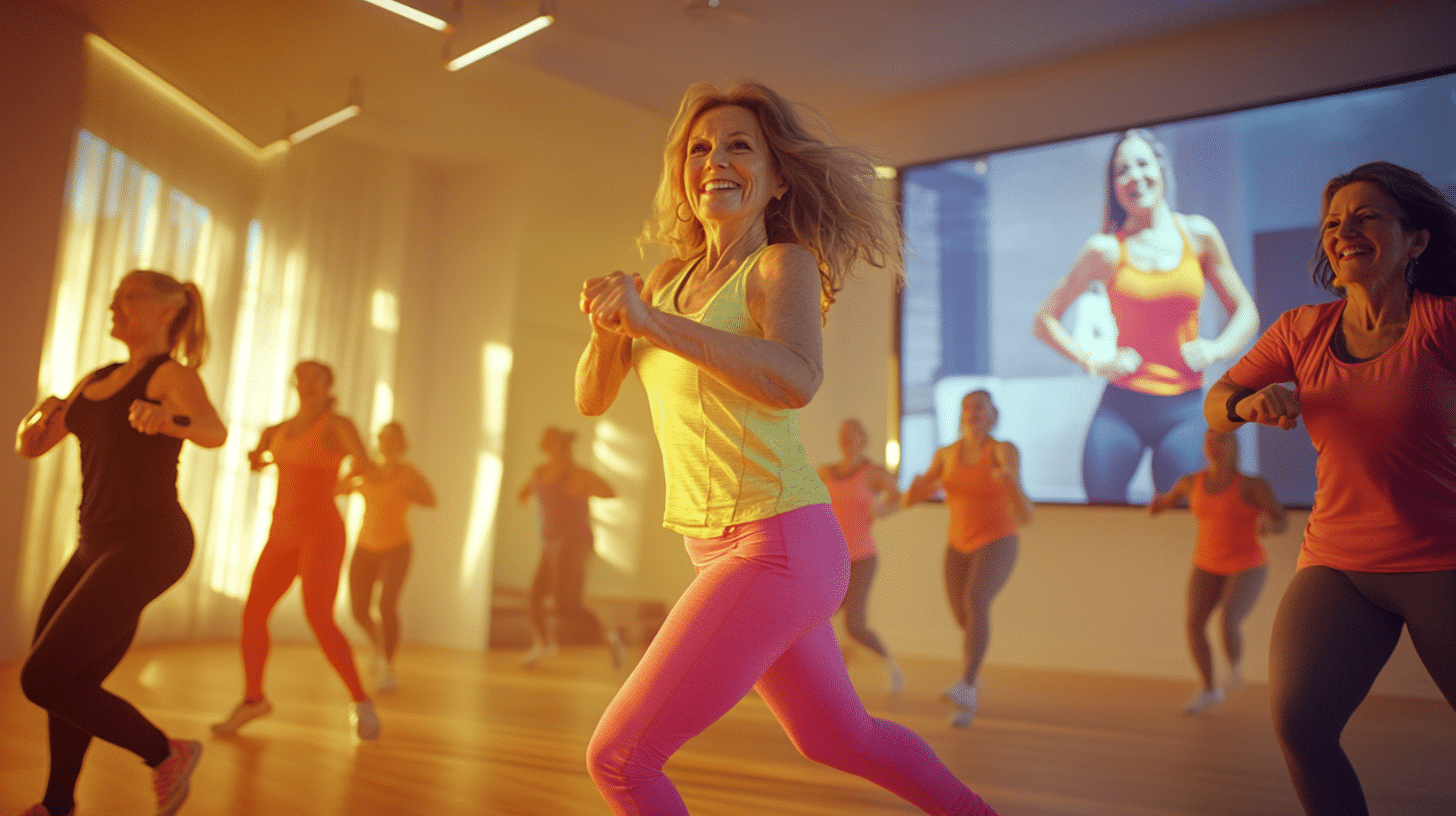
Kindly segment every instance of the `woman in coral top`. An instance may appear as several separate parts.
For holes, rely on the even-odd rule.
[[[903,674],[877,634],[869,628],[867,620],[868,598],[879,560],[871,528],[874,520],[898,510],[900,494],[893,476],[882,466],[869,460],[864,453],[869,437],[857,419],[845,419],[841,426],[838,438],[842,460],[819,467],[819,474],[829,492],[832,509],[846,540],[850,559],[850,579],[843,606],[846,628],[851,637],[880,656],[884,662],[889,693],[898,694],[903,684]]]
[[[1019,551],[1018,525],[1030,522],[1033,507],[1020,485],[1019,453],[1014,444],[994,439],[991,435],[999,415],[989,392],[980,389],[963,397],[960,423],[962,438],[936,452],[926,473],[916,476],[901,500],[905,508],[930,498],[942,490],[950,519],[945,564],[945,581],[949,601],[957,622],[964,632],[964,667],[962,677],[942,694],[945,700],[958,707],[949,722],[958,728],[971,725],[978,703],[977,680],[990,641],[990,604],[1008,581]]]
[[[1202,467],[1199,440],[1204,428],[1200,413],[1205,368],[1239,353],[1258,330],[1258,314],[1251,296],[1235,268],[1218,227],[1205,216],[1175,212],[1169,202],[1173,180],[1164,147],[1149,130],[1137,129],[1121,133],[1108,160],[1103,231],[1089,238],[1067,273],[1049,294],[1034,317],[1032,333],[1089,374],[1107,381],[1085,438],[1082,462],[1083,487],[1090,502],[1121,503],[1128,501],[1127,489],[1145,450],[1151,449],[1151,470],[1156,492],[1166,492],[1179,477]],[[1060,319],[1083,292],[1100,287],[1106,290],[1116,327],[1116,352],[1104,360],[1072,336]],[[1200,308],[1206,285],[1211,287],[1230,317],[1215,338],[1200,337]]]
[[[1197,523],[1193,570],[1188,584],[1186,624],[1189,647],[1203,683],[1201,689],[1183,710],[1190,716],[1224,700],[1224,691],[1216,685],[1212,651],[1207,635],[1207,623],[1216,609],[1222,608],[1220,620],[1225,653],[1229,663],[1228,689],[1240,685],[1243,642],[1240,626],[1257,601],[1267,576],[1267,556],[1257,537],[1264,532],[1282,532],[1288,520],[1268,481],[1238,472],[1238,443],[1235,435],[1211,430],[1204,434],[1203,446],[1208,468],[1181,478],[1169,492],[1155,497],[1148,510],[1154,516],[1186,499]]]
[[[270,649],[268,622],[274,607],[296,580],[300,581],[305,615],[323,652],[351,695],[350,720],[359,739],[372,740],[380,734],[380,724],[372,702],[361,684],[351,647],[332,616],[346,548],[344,523],[335,499],[342,461],[349,456],[355,469],[367,478],[379,478],[380,469],[367,454],[353,421],[333,411],[333,369],[317,361],[302,361],[294,367],[294,382],[300,404],[296,415],[263,431],[257,447],[248,454],[251,469],[258,472],[271,463],[278,467],[277,491],[268,538],[256,564],[243,612],[241,646],[245,679],[244,699],[225,720],[212,724],[214,734],[229,736],[250,721],[273,711],[264,693],[265,668]]]
[[[1307,813],[1327,816],[1368,813],[1358,777],[1340,745],[1340,734],[1406,630],[1423,663],[1449,703],[1456,709],[1456,296],[1456,208],[1417,172],[1377,161],[1330,180],[1323,193],[1321,241],[1312,265],[1314,280],[1340,297],[1333,302],[1299,307],[1283,314],[1210,392],[1203,410],[1210,426],[1225,431],[1247,421],[1288,429],[1303,419],[1317,452],[1316,492],[1295,575],[1277,612],[1271,643],[1270,684],[1275,725],[1296,790]]]

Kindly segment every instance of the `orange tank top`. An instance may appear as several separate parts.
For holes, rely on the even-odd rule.
[[[869,483],[871,464],[866,460],[853,473],[843,478],[835,478],[833,466],[826,468],[828,476],[824,481],[829,493],[833,512],[844,535],[851,561],[861,560],[877,553],[871,531],[876,495]]]
[[[1135,349],[1143,359],[1140,366],[1130,374],[1111,381],[1113,385],[1140,392],[1165,396],[1181,394],[1202,386],[1202,374],[1189,369],[1179,347],[1199,336],[1199,310],[1204,291],[1204,278],[1201,263],[1180,224],[1184,252],[1176,267],[1166,271],[1150,271],[1138,268],[1129,261],[1123,236],[1118,236],[1119,260],[1108,287],[1109,302],[1118,330],[1117,346]]]
[[[407,520],[408,511],[412,502],[406,490],[407,469],[399,467],[392,476],[378,481],[364,480],[359,484],[358,491],[364,500],[364,512],[357,543],[359,549],[374,552],[389,551],[412,542]]]
[[[1205,487],[1206,471],[1196,473],[1189,497],[1190,509],[1197,521],[1197,533],[1193,564],[1203,571],[1218,575],[1230,575],[1268,563],[1266,552],[1258,540],[1258,521],[1261,511],[1247,504],[1242,497],[1242,475],[1238,475],[1222,490],[1216,493],[1208,492]]]
[[[333,413],[325,411],[300,435],[290,438],[285,427],[276,432],[270,441],[269,450],[278,469],[278,488],[274,511],[275,519],[282,513],[312,510],[325,506],[337,513],[337,506],[334,500],[340,465],[345,455],[328,450],[323,441],[323,429]]]
[[[958,441],[947,470],[942,480],[949,517],[948,544],[957,551],[967,553],[1015,533],[1016,525],[1012,511],[1013,491],[993,475],[991,447],[995,441],[988,438],[983,444],[976,462],[969,466],[962,463],[963,440]]]

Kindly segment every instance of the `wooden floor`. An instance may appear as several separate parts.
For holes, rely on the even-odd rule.
[[[346,694],[313,646],[279,646],[270,669],[270,696],[277,710],[233,738],[208,737],[207,725],[234,705],[240,692],[239,661],[232,643],[136,648],[116,672],[108,686],[133,701],[173,736],[203,738],[205,749],[184,814],[219,816],[497,816],[573,816],[607,812],[583,768],[582,756],[594,723],[622,678],[601,649],[570,649],[534,671],[517,666],[519,652],[474,653],[423,647],[405,648],[398,659],[401,689],[377,698],[385,732],[376,743],[354,744],[346,727]],[[886,697],[877,664],[856,654],[850,670],[871,712],[905,724],[925,736],[951,769],[1006,816],[1285,816],[1299,812],[1271,733],[1263,686],[1244,687],[1223,706],[1197,718],[1178,714],[1190,684],[990,667],[984,679],[981,714],[970,730],[949,729],[937,695],[955,673],[950,663],[906,660],[906,690],[897,698]],[[759,700],[752,696],[671,760],[668,769],[695,816],[871,816],[918,812],[868,783],[800,759]],[[1345,741],[1377,816],[1431,816],[1456,813],[1456,714],[1439,702],[1371,698],[1348,727]],[[17,666],[0,667],[0,816],[18,813],[39,799],[45,776],[44,718],[18,691]],[[130,754],[99,742],[92,749],[78,795],[80,816],[147,816],[154,812],[145,768]]]

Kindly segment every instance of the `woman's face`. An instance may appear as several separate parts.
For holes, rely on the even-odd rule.
[[[152,288],[142,275],[130,274],[123,278],[115,291],[110,307],[112,317],[111,336],[125,342],[145,342],[167,328],[176,313],[175,305],[168,303],[166,298]]]
[[[1128,212],[1152,210],[1162,199],[1164,194],[1164,182],[1161,169],[1154,151],[1149,144],[1140,138],[1132,137],[1123,141],[1114,152],[1113,175],[1114,194],[1119,204]]]
[[[867,443],[867,436],[861,425],[856,420],[846,420],[841,426],[838,436],[838,441],[842,452],[847,458],[856,456],[862,452]]]
[[[378,448],[385,457],[392,459],[400,457],[404,454],[406,447],[403,434],[397,425],[389,424],[381,428],[377,435]]]
[[[704,223],[722,224],[760,220],[769,203],[786,189],[777,172],[755,115],[747,109],[736,105],[727,105],[712,109],[698,117],[689,130],[683,173],[683,187],[687,201],[698,220]]]
[[[1232,465],[1237,452],[1234,438],[1231,434],[1218,432],[1210,430],[1205,433],[1203,440],[1203,449],[1206,459],[1211,465],[1215,464]]]
[[[1398,204],[1379,186],[1370,182],[1358,181],[1346,185],[1335,192],[1326,211],[1322,229],[1322,247],[1334,273],[1334,285],[1342,287],[1352,284],[1403,281],[1406,266],[1425,249],[1429,234],[1423,230],[1409,230],[1401,224],[1402,213]]]
[[[984,393],[976,392],[967,395],[963,400],[961,414],[961,427],[963,435],[972,436],[988,436],[997,421],[998,413],[989,396]]]
[[[294,371],[295,388],[301,402],[305,404],[314,404],[326,400],[330,395],[332,382],[328,370],[322,366],[310,363],[304,363],[297,366]]]

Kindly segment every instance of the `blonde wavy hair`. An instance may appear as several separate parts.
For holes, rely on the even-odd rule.
[[[807,125],[795,105],[759,82],[743,81],[726,92],[711,84],[699,83],[687,88],[671,127],[664,151],[664,168],[653,203],[653,216],[647,223],[641,241],[665,245],[678,258],[689,259],[706,252],[706,231],[691,213],[683,183],[688,138],[693,124],[706,112],[722,106],[739,106],[753,113],[765,138],[773,166],[787,188],[785,194],[769,203],[764,215],[769,243],[798,243],[811,251],[818,263],[821,280],[821,310],[825,315],[858,258],[877,268],[893,267],[897,285],[903,282],[897,231],[874,191],[875,171],[871,157],[857,149],[829,144],[823,118],[814,115],[827,137],[816,135]]]
[[[180,306],[168,329],[168,340],[173,358],[187,367],[198,370],[205,360],[209,344],[202,297],[199,288],[192,282],[180,282],[168,274],[153,270],[137,269],[128,273],[127,277],[139,276],[162,300]]]

